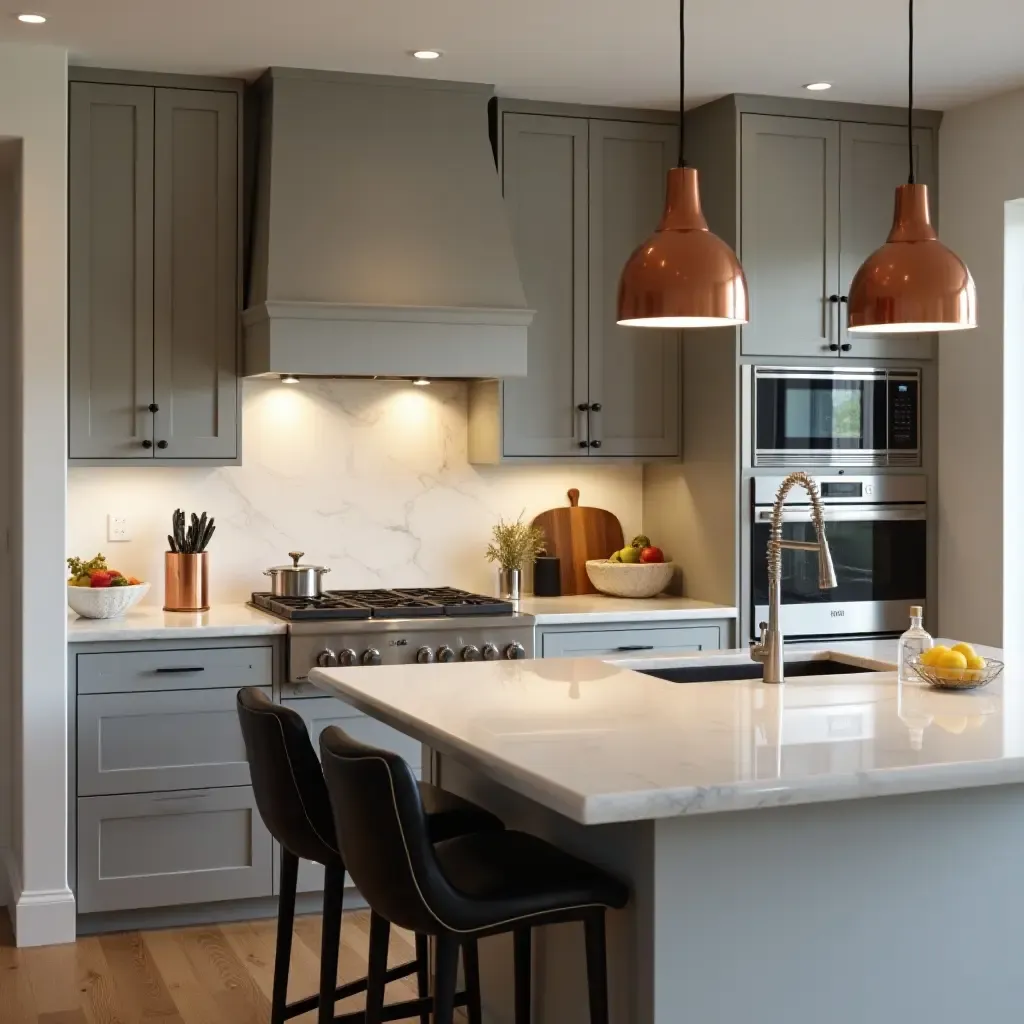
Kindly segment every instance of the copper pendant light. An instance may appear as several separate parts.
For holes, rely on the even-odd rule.
[[[748,322],[748,289],[743,269],[732,249],[709,230],[701,209],[697,170],[686,166],[684,155],[683,108],[685,56],[684,0],[680,0],[680,118],[678,166],[669,171],[665,209],[655,232],[632,253],[620,276],[616,321],[619,325],[670,329],[727,326]]]
[[[930,221],[927,186],[915,182],[913,155],[913,0],[909,0],[909,81],[908,126],[909,173],[908,184],[897,186],[893,224],[885,244],[868,257],[854,276],[849,293],[849,331],[888,334],[962,330],[977,327],[977,301],[975,284],[968,268],[958,256],[940,242]]]

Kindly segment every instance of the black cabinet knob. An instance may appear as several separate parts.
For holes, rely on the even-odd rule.
[[[842,351],[847,352],[852,350],[852,343],[843,343],[840,347]]]
[[[586,412],[589,407],[587,403],[583,402],[578,404],[577,407],[578,411],[582,412]]]
[[[151,413],[155,413],[159,411],[159,406],[155,403],[149,403],[148,409]]]
[[[592,440],[590,443],[590,447],[595,448],[600,448],[603,443],[599,440]]]
[[[591,411],[596,412],[600,412],[602,408],[601,403],[593,403],[590,407]]]
[[[830,351],[839,351],[840,347],[838,343],[833,343],[828,346]]]
[[[843,303],[848,303],[849,299],[847,295],[841,295],[840,298],[840,302]]]
[[[168,446],[168,442],[165,440],[161,440],[157,442],[157,448],[162,449],[166,449]]]
[[[153,442],[148,439],[141,441],[141,446],[145,449],[151,449],[153,446]]]
[[[834,304],[840,302],[840,296],[837,294],[833,294],[828,297],[829,302]]]
[[[578,442],[578,446],[582,449],[583,448],[587,448],[588,446],[588,442],[584,440],[582,440]]]

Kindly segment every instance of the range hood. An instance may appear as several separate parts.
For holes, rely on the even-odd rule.
[[[273,68],[257,84],[260,106],[247,308],[243,315],[246,375],[386,376],[483,378],[524,376],[526,371],[527,328],[533,316],[525,301],[488,134],[487,107],[492,88],[474,84]]]

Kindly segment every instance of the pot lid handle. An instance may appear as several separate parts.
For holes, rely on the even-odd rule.
[[[299,567],[299,560],[304,556],[304,552],[290,551],[288,553],[290,558],[292,558],[295,569]]]

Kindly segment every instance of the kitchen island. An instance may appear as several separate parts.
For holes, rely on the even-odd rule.
[[[646,673],[717,664],[742,674],[750,663],[746,653],[555,660],[314,671],[314,684],[432,747],[439,782],[491,806],[512,826],[533,831],[629,880],[634,894],[628,909],[611,917],[609,932],[613,1019],[618,1024],[674,1024],[678,1021],[774,1024],[1015,1020],[1024,998],[1017,922],[1024,917],[1024,890],[1019,867],[1024,844],[1024,725],[1018,676],[1012,669],[986,689],[956,694],[896,683],[893,642],[832,645],[830,651],[792,650],[786,660],[821,660],[856,671],[792,678],[781,688],[748,679],[682,685]],[[536,1021],[572,1024],[586,1021],[582,939],[569,925],[537,935]],[[484,954],[488,1021],[511,1021],[510,955],[498,942]]]

